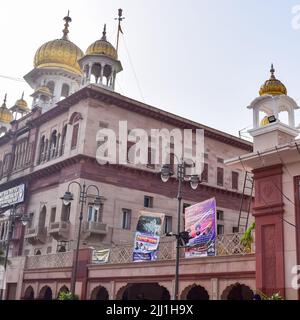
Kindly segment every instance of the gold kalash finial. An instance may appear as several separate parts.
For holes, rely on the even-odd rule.
[[[70,40],[68,38],[69,28],[68,30],[69,24],[72,20],[69,15],[69,9],[67,15],[67,17],[66,15],[63,19],[65,22],[63,31],[63,35],[62,39],[66,40]]]
[[[274,74],[275,72],[275,70],[272,62],[270,71],[271,75],[270,78],[272,79],[276,79]]]

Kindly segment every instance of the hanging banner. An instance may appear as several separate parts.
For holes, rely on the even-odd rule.
[[[107,263],[109,259],[110,251],[110,249],[104,249],[102,250],[94,250],[93,252],[92,259],[92,263]]]
[[[216,202],[215,197],[189,207],[185,209],[185,229],[189,234],[189,241],[187,244],[188,248],[185,249],[185,257],[187,258],[191,257],[208,256],[215,256],[216,225]]]
[[[133,259],[134,262],[148,261],[152,261],[157,259],[157,251],[160,239],[160,236],[163,224],[164,214],[160,213],[145,212],[141,211],[138,221],[134,240]]]

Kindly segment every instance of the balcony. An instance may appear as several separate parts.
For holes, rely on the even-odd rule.
[[[42,227],[36,226],[37,227],[29,228],[28,228],[25,235],[25,239],[32,245],[42,244],[46,243],[47,235],[47,229],[46,227]]]
[[[92,236],[99,236],[106,235],[108,231],[107,224],[100,222],[95,222],[91,221],[89,222],[84,222],[83,224],[83,228],[84,238],[88,238]]]
[[[58,221],[60,222],[55,222],[51,223],[48,232],[48,234],[58,241],[64,240],[68,240],[69,236],[70,228],[70,222],[68,221]]]

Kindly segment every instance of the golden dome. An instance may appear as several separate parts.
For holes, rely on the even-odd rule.
[[[118,58],[117,52],[113,45],[109,42],[107,41],[106,36],[106,25],[104,25],[103,35],[101,39],[96,41],[90,45],[87,49],[85,54],[88,55],[104,55],[109,57],[115,60],[119,59]]]
[[[274,73],[275,71],[272,63],[271,67],[271,71],[270,69],[271,74],[270,79],[266,81],[265,82],[261,87],[259,92],[260,96],[269,94],[274,96],[275,95],[287,95],[287,90],[283,83],[275,77]]]
[[[49,88],[45,85],[38,87],[35,91],[33,95],[37,95],[39,92],[42,96],[43,95],[50,97],[52,96],[52,94]]]
[[[13,116],[11,112],[6,106],[6,94],[4,100],[4,101],[1,107],[0,108],[0,122],[7,123],[9,123],[13,121]]]
[[[28,111],[29,111],[28,105],[26,101],[24,99],[24,94],[23,92],[21,99],[18,99],[15,104],[15,108],[16,106],[19,110],[27,112]]]
[[[71,22],[71,17],[67,16],[63,19],[66,21],[64,30],[63,31],[63,36],[61,39],[57,39],[47,42],[40,47],[37,51],[34,58],[34,67],[39,68],[61,68],[74,73],[81,75],[82,73],[81,69],[78,63],[78,59],[79,59],[84,55],[81,49],[68,39],[68,31],[69,22]]]
[[[269,121],[268,116],[266,116],[261,120],[260,125],[261,126],[265,126],[269,124]]]

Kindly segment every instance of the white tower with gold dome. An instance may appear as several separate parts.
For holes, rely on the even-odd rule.
[[[10,123],[13,121],[13,115],[11,111],[7,108],[6,103],[7,95],[5,94],[4,100],[2,105],[0,108],[0,136],[8,131],[11,127]]]
[[[259,93],[260,96],[253,100],[248,108],[253,110],[253,128],[248,131],[252,136],[254,140],[254,151],[258,151],[284,144],[293,141],[298,136],[299,131],[295,126],[295,115],[294,117],[295,110],[299,109],[295,100],[287,95],[287,90],[283,83],[274,76],[275,71],[272,63],[270,72],[271,74],[270,78],[261,86]],[[287,119],[285,122],[281,117],[283,113],[287,113]]]
[[[123,70],[121,63],[118,59],[117,51],[111,43],[107,40],[106,35],[106,25],[104,25],[103,33],[101,39],[96,41],[90,45],[87,49],[85,54],[79,61],[82,71],[83,69],[82,87],[87,85],[91,83],[96,84],[100,86],[110,90],[114,90],[115,86],[115,81],[117,73]]]
[[[82,72],[77,60],[83,56],[83,51],[68,39],[69,28],[69,23],[72,21],[68,14],[64,19],[65,22],[63,32],[63,37],[60,39],[56,39],[45,43],[37,50],[34,59],[34,69],[23,77],[34,90],[33,97],[33,107],[37,106],[41,107],[43,111],[46,111],[55,105],[55,103],[68,96],[78,90],[80,86],[82,77]]]

